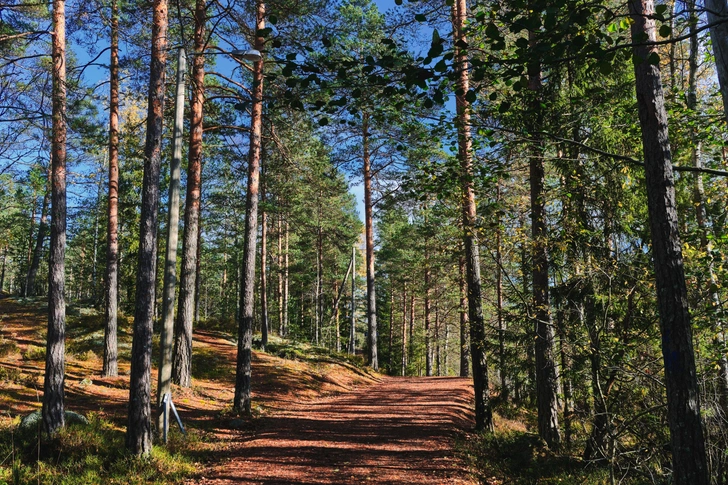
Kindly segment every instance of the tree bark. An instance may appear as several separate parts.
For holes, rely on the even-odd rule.
[[[458,93],[456,99],[458,138],[462,195],[462,208],[465,255],[470,331],[470,341],[475,397],[475,421],[477,430],[493,431],[492,411],[488,383],[488,369],[485,349],[486,340],[482,307],[482,296],[479,249],[476,222],[476,204],[473,184],[472,141],[470,122],[470,105],[465,96],[469,92],[468,56],[467,49],[459,46],[467,43],[464,33],[467,14],[467,0],[455,0],[453,6],[453,19],[455,50],[455,67],[458,76],[457,81]]]
[[[460,336],[460,369],[459,373],[460,377],[470,377],[468,333],[469,335],[468,322],[467,295],[467,290],[464,251],[461,251],[461,255],[459,259],[459,288],[460,292],[459,297]]]
[[[255,270],[258,216],[259,174],[261,150],[263,91],[263,59],[254,63],[253,74],[250,143],[246,200],[246,210],[242,272],[240,313],[238,333],[236,376],[235,394],[233,408],[235,412],[249,415],[251,410],[251,377],[252,337],[254,313]],[[256,17],[256,32],[265,29],[265,5],[262,0],[257,0]],[[264,47],[264,37],[256,36],[254,48],[262,52]]]
[[[139,250],[136,285],[135,312],[132,351],[126,447],[134,455],[149,455],[152,447],[151,418],[151,368],[153,321],[155,301],[155,283],[157,252],[157,217],[159,201],[159,185],[163,129],[168,16],[166,0],[153,0],[152,50],[148,100],[147,129],[145,152]]]
[[[352,245],[352,264],[351,287],[351,304],[350,327],[348,351],[350,355],[355,355],[355,324],[356,320],[355,317],[356,303],[355,292],[356,270],[356,245]]]
[[[374,370],[378,370],[377,341],[377,324],[375,282],[374,257],[373,214],[372,189],[372,174],[369,147],[369,117],[366,112],[363,116],[362,137],[365,210],[365,233],[367,280],[367,323],[368,363]]]
[[[401,376],[406,376],[407,360],[407,281],[403,281],[402,298],[402,330],[401,328],[402,339],[401,352],[402,350],[401,363]]]
[[[164,270],[162,316],[162,326],[160,338],[160,358],[158,376],[157,402],[158,430],[163,428],[164,411],[163,406],[169,406],[169,403],[163,404],[165,395],[171,391],[172,364],[174,337],[174,308],[176,288],[176,270],[179,222],[180,198],[180,169],[182,154],[182,143],[184,116],[186,58],[184,49],[180,47],[178,51],[177,68],[175,110],[175,116],[173,132],[173,154],[170,164],[170,179],[168,201],[168,215],[166,253]]]
[[[66,232],[66,70],[65,0],[53,0],[52,70],[53,86],[52,115],[52,155],[51,159],[52,209],[49,270],[49,299],[44,390],[42,409],[42,418],[44,430],[51,436],[65,425],[64,403],[65,365],[65,254]]]
[[[287,214],[285,225],[285,244],[284,261],[283,304],[283,335],[288,335],[289,319],[289,229],[288,216]]]
[[[500,387],[500,396],[506,403],[509,399],[509,386],[506,367],[505,344],[505,323],[503,317],[503,295],[502,272],[502,258],[501,223],[500,216],[498,216],[495,236],[496,242],[496,310],[498,333],[498,351]],[[500,205],[500,182],[498,182],[496,188],[496,202]]]
[[[282,247],[283,249],[282,240],[282,213],[279,213],[277,220],[277,255],[276,259],[277,265],[277,275],[278,281],[276,294],[278,307],[278,332],[279,336],[284,336],[283,303],[283,260]]]
[[[717,24],[710,28],[710,33],[717,72],[724,109],[724,118],[728,121],[728,2],[725,0],[705,0],[705,8],[707,12],[707,19],[709,24]]]
[[[52,188],[49,186],[44,195],[42,203],[39,226],[30,266],[26,279],[25,286],[25,290],[24,294],[27,296],[34,296],[36,293],[35,289],[37,272],[40,265],[41,255],[43,251],[43,245],[46,237],[48,209],[50,202]]]
[[[200,212],[203,142],[204,58],[205,40],[206,0],[197,0],[195,10],[194,51],[199,54],[194,55],[191,84],[192,95],[190,110],[190,127],[187,178],[181,271],[177,319],[175,330],[174,357],[172,376],[173,382],[183,387],[191,387],[192,339],[194,312],[194,298],[196,286],[198,243],[198,229]]]
[[[539,435],[550,448],[558,448],[561,440],[558,419],[558,384],[554,349],[555,333],[550,309],[548,271],[547,235],[544,188],[545,184],[545,174],[543,160],[543,141],[537,136],[532,138],[532,151],[529,164],[532,242],[532,272],[533,312],[535,319],[535,353],[536,393]],[[530,131],[537,131],[543,120],[541,105],[541,67],[538,61],[528,64],[529,88],[531,92],[530,115],[534,124],[530,127]],[[529,41],[531,49],[536,48],[536,38],[534,32],[529,32]]]
[[[261,278],[260,282],[261,320],[261,344],[263,352],[268,342],[269,322],[267,283],[267,262],[268,214],[266,208],[266,190],[265,186],[266,178],[266,173],[263,167],[262,174],[261,199],[263,206],[261,217]],[[261,156],[265,157],[264,150]]]
[[[424,316],[425,338],[425,362],[426,376],[433,376],[433,357],[431,319],[431,303],[430,296],[431,274],[431,270],[429,258],[429,238],[425,235],[424,262],[424,284],[425,288],[424,301]],[[427,216],[425,213],[425,226],[427,226]]]
[[[709,481],[702,423],[700,413],[700,396],[697,381],[690,320],[678,222],[667,118],[659,68],[649,56],[657,54],[657,47],[653,45],[634,46],[636,92],[642,135],[653,257],[655,269],[667,395],[668,419],[670,429],[674,479],[676,485],[707,485]],[[631,29],[633,39],[643,43],[645,35],[650,42],[656,41],[654,14],[654,2],[650,0],[630,0],[629,7],[633,22]]]

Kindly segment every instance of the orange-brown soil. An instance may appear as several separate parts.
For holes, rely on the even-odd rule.
[[[259,352],[253,354],[253,417],[238,423],[227,413],[232,403],[235,372],[236,347],[230,337],[215,332],[197,331],[194,339],[193,382],[191,389],[173,388],[174,401],[185,424],[202,431],[206,437],[199,445],[200,476],[192,483],[209,484],[306,484],[371,483],[472,483],[453,450],[455,435],[472,426],[472,385],[468,379],[444,378],[388,378],[325,358],[290,360]],[[36,347],[43,348],[47,315],[41,303],[22,303],[8,298],[0,299],[0,345],[12,350],[0,353],[0,424],[41,407],[44,363]],[[100,378],[103,329],[90,329],[80,316],[70,319],[67,335],[66,398],[67,409],[83,413],[95,412],[123,427],[126,420],[131,325],[128,320],[120,321],[120,378]]]

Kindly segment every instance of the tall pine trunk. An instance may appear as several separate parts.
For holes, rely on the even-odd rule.
[[[369,115],[364,112],[362,130],[363,163],[364,185],[365,211],[365,229],[367,296],[367,319],[368,331],[367,335],[368,351],[368,363],[374,370],[378,370],[377,343],[377,320],[375,286],[374,253],[373,219],[372,182],[372,173],[369,146]]]
[[[467,49],[460,46],[468,44],[464,33],[467,15],[467,0],[455,0],[453,6],[453,25],[455,49],[455,67],[457,74],[457,88],[456,103],[459,153],[461,176],[463,225],[470,332],[470,341],[475,397],[475,418],[477,430],[493,431],[493,423],[488,380],[488,371],[486,353],[486,339],[482,306],[482,296],[479,249],[476,222],[476,206],[473,180],[474,173],[472,159],[472,139],[470,121],[470,104],[465,97],[469,91],[468,56]]]
[[[53,0],[52,70],[53,86],[52,115],[52,155],[51,159],[52,209],[49,272],[48,320],[44,388],[42,411],[43,427],[48,434],[54,434],[65,425],[64,403],[65,359],[65,254],[66,232],[66,71],[65,0]]]
[[[162,430],[164,415],[163,403],[165,395],[171,391],[171,384],[174,332],[174,308],[176,288],[176,270],[179,224],[180,196],[180,169],[182,154],[182,143],[184,116],[186,58],[184,49],[180,47],[178,51],[175,108],[175,117],[173,131],[173,155],[170,164],[170,179],[168,197],[168,217],[163,288],[162,317],[162,326],[160,338],[160,349],[157,398],[158,430]]]
[[[188,156],[187,183],[185,202],[185,211],[180,285],[174,348],[174,355],[172,377],[174,382],[183,387],[191,387],[192,330],[194,315],[194,304],[196,285],[198,245],[199,243],[198,230],[200,211],[202,162],[204,83],[204,62],[205,36],[206,4],[205,0],[197,0],[195,11],[194,51],[199,54],[194,55],[191,83],[190,130]]]
[[[647,190],[649,221],[652,238],[652,251],[655,270],[664,363],[669,425],[673,458],[673,478],[676,485],[705,485],[709,483],[703,430],[700,413],[700,400],[693,349],[691,326],[678,225],[675,191],[668,131],[668,124],[660,75],[659,66],[652,62],[657,53],[656,45],[635,45],[634,59],[637,101],[642,134]],[[654,18],[654,2],[650,0],[630,0],[629,7],[632,18],[631,33],[635,42],[656,41],[656,30]]]
[[[242,414],[251,414],[251,386],[252,336],[254,321],[254,303],[256,250],[258,218],[259,172],[261,153],[263,93],[263,71],[264,63],[262,59],[254,63],[253,73],[251,123],[246,202],[246,215],[245,222],[239,321],[238,332],[236,375],[235,391],[233,408],[235,412]],[[257,0],[256,17],[256,32],[265,29],[265,5],[262,0]],[[264,37],[256,36],[254,48],[262,52],[264,47]]]
[[[533,312],[535,319],[535,337],[534,341],[535,361],[536,393],[539,435],[552,448],[557,448],[560,444],[560,435],[558,419],[558,386],[556,364],[554,349],[555,333],[550,310],[549,292],[546,214],[545,207],[545,190],[544,151],[543,142],[539,136],[532,136],[532,148],[529,165],[532,239],[532,272]],[[528,66],[529,86],[531,93],[530,111],[529,115],[534,123],[529,127],[530,131],[538,131],[543,119],[541,105],[541,67],[539,61],[531,61]],[[535,50],[536,38],[534,32],[529,32],[530,49]]]
[[[269,315],[267,287],[267,258],[268,220],[268,214],[266,206],[266,189],[265,185],[266,179],[266,174],[264,166],[262,172],[261,200],[262,204],[261,225],[261,278],[260,282],[261,320],[261,342],[262,350],[264,350],[268,342],[269,322]],[[263,149],[261,157],[265,158],[265,153]]]
[[[459,338],[460,350],[459,354],[460,368],[459,373],[460,377],[470,377],[468,333],[469,335],[468,322],[467,295],[467,289],[465,265],[465,259],[461,250],[461,255],[459,259],[458,271],[459,281],[459,320],[460,340]]]
[[[155,300],[155,284],[157,253],[157,226],[159,199],[159,186],[163,129],[168,16],[166,0],[154,0],[153,5],[152,50],[149,84],[147,124],[138,259],[136,286],[134,329],[133,334],[126,448],[135,455],[149,455],[152,447],[151,418],[151,368],[153,323]]]

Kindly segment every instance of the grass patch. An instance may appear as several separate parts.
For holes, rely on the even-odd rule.
[[[40,444],[40,454],[37,432],[17,432],[17,420],[0,431],[0,483],[18,485],[33,484],[84,485],[89,484],[110,485],[177,484],[195,474],[196,466],[190,458],[196,441],[178,437],[173,432],[171,445],[166,448],[156,446],[149,457],[135,458],[124,451],[124,432],[109,421],[101,418],[95,414],[90,414],[88,425],[69,425],[52,440],[43,439]]]
[[[45,348],[33,345],[29,345],[26,349],[26,351],[22,353],[22,359],[32,361],[45,360]]]

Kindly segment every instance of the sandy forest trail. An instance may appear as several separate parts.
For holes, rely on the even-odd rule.
[[[307,484],[472,484],[463,464],[455,458],[453,447],[457,433],[472,427],[472,385],[470,379],[452,378],[385,378],[381,382],[334,397],[325,398],[272,410],[271,414],[260,418],[255,432],[231,437],[225,459],[208,469],[198,484]]]

